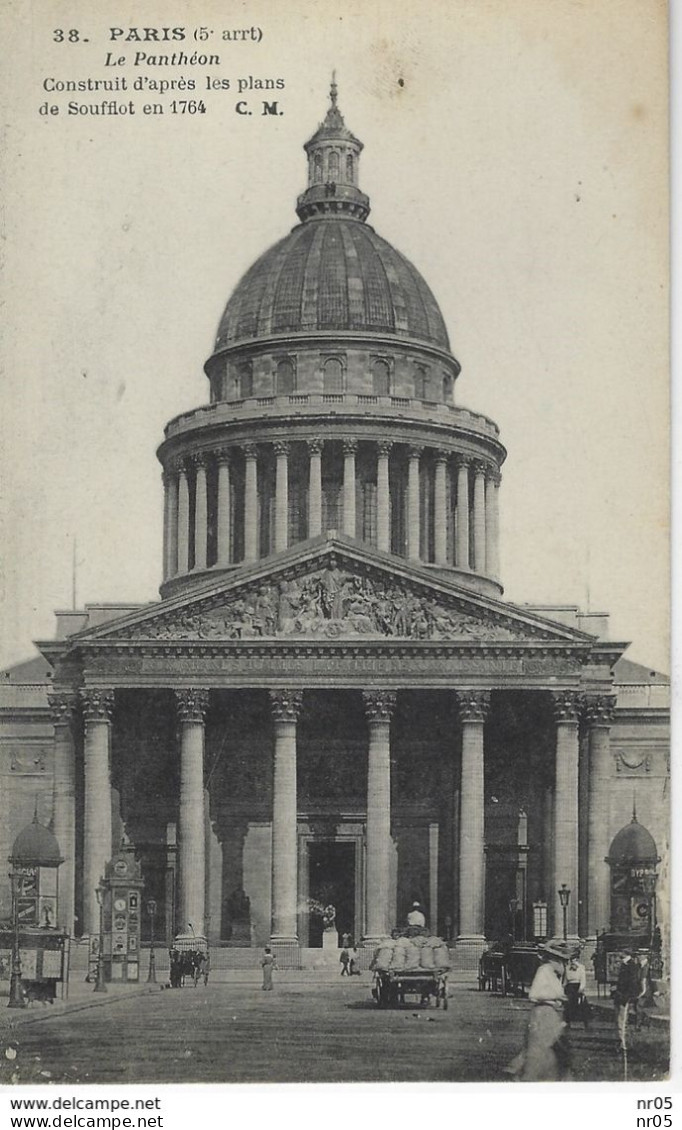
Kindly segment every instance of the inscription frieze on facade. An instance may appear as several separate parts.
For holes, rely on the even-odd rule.
[[[531,633],[488,618],[463,612],[456,605],[382,579],[355,574],[331,566],[300,578],[264,583],[250,591],[236,594],[217,607],[176,612],[140,625],[130,630],[127,638],[167,640],[235,640],[284,637],[327,639],[362,637],[431,640],[503,641],[526,638]]]

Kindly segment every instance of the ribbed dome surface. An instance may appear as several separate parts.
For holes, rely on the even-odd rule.
[[[625,827],[617,834],[612,843],[609,854],[609,861],[614,862],[622,862],[652,860],[657,860],[657,850],[655,841],[647,829],[633,819],[630,824]]]
[[[36,865],[55,865],[63,862],[58,842],[53,833],[35,820],[21,831],[15,840],[12,849],[11,860],[16,863],[30,863]]]
[[[449,350],[449,341],[443,318],[430,289],[413,265],[370,227],[355,220],[332,217],[306,221],[261,256],[240,281],[226,307],[217,335],[216,350],[247,340],[280,333],[354,330],[386,333],[421,340]]]

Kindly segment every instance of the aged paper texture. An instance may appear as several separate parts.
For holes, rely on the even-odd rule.
[[[670,948],[668,166],[667,6],[657,0],[464,0],[222,4],[211,0],[123,5],[2,2],[3,325],[0,847],[13,875],[1,881],[3,1085],[69,1084],[196,1083],[497,1083],[519,1079],[663,1083],[669,1074]],[[585,967],[586,983],[564,997],[569,955]]]

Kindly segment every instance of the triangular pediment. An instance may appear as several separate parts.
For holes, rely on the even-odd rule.
[[[590,644],[592,637],[499,600],[478,594],[448,580],[443,574],[361,547],[349,540],[313,542],[202,584],[108,624],[72,636],[72,644],[156,641],[191,642],[232,642],[274,639],[295,639],[323,642],[338,640],[377,640],[452,641],[466,643],[511,643],[518,641]]]

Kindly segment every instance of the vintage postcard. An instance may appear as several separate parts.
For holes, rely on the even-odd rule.
[[[10,1096],[49,1093],[49,1125],[80,1125],[65,1096],[118,1095],[103,1114],[131,1126],[174,1126],[165,1083],[490,1083],[501,1097],[511,1081],[670,1084],[670,851],[668,162],[667,7],[657,0],[462,0],[228,4],[209,1],[3,4],[3,167],[2,669],[0,683],[0,891],[0,1081]],[[130,1084],[150,1084],[137,1106],[120,1107]]]

